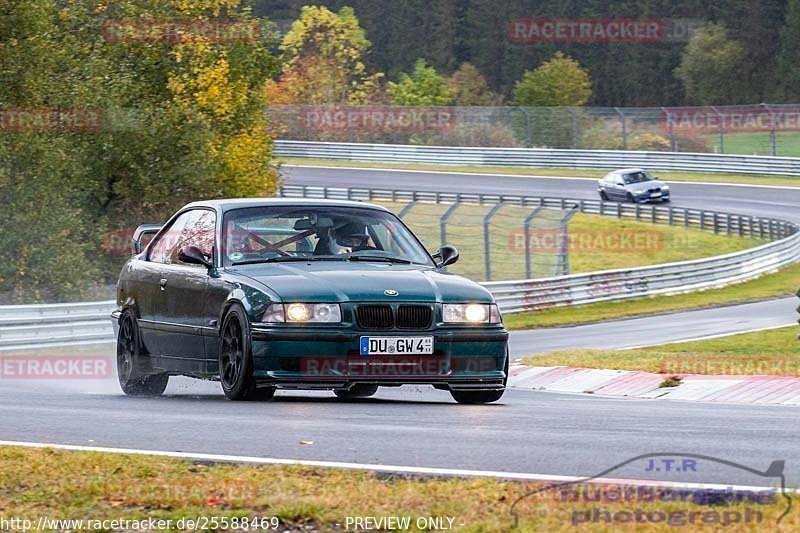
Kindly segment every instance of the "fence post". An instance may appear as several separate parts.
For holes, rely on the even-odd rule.
[[[525,114],[526,125],[527,147],[533,147],[533,141],[532,124],[531,120],[530,111],[528,108],[521,108]]]
[[[578,125],[577,114],[575,108],[571,107],[570,106],[569,110],[572,120],[572,136],[573,138],[572,147],[576,149],[579,148],[579,140]]]
[[[716,113],[718,117],[719,121],[719,130],[720,152],[718,153],[725,154],[724,147],[724,122],[722,114],[717,110],[715,106],[711,106],[710,109]]]
[[[398,217],[402,219],[404,217],[405,217],[416,204],[416,200],[412,200],[405,206],[402,209],[398,214]]]
[[[622,137],[622,149],[627,151],[627,137],[626,118],[623,111],[618,107],[614,107],[614,109],[620,118],[621,122],[622,130],[621,129]]]
[[[769,136],[770,134],[771,155],[776,157],[777,153],[776,144],[775,120],[774,113],[768,104],[764,103],[759,104],[770,112],[770,129]]]
[[[503,202],[498,202],[483,218],[484,255],[485,267],[485,275],[486,281],[491,281],[491,262],[490,239],[490,223],[492,218],[503,205]]]
[[[559,237],[558,256],[554,270],[553,275],[568,275],[570,270],[569,257],[569,244],[567,236],[568,223],[578,210],[578,205],[573,205],[569,212],[562,218],[559,224]]]
[[[532,279],[531,259],[530,244],[530,228],[531,222],[543,208],[540,206],[534,209],[524,220],[524,233],[525,265],[526,279]]]
[[[456,203],[452,204],[440,218],[440,229],[441,245],[447,244],[447,232],[446,227],[448,219],[449,219],[459,206],[460,205],[457,201]]]
[[[719,233],[718,232],[718,214],[719,213],[715,212],[713,214],[713,229],[715,234]]]

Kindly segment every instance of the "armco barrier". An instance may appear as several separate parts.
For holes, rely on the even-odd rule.
[[[594,150],[542,149],[435,146],[293,141],[280,140],[275,143],[276,153],[283,157],[332,159],[355,161],[402,163],[421,163],[445,165],[508,166],[538,168],[596,169],[612,169],[626,167],[641,167],[658,171],[691,171],[721,173],[741,173],[794,176],[800,175],[800,158],[696,153]]]
[[[0,306],[0,350],[33,348],[71,344],[87,344],[113,340],[110,314],[115,306],[115,301],[102,301],[100,302]]]
[[[578,206],[582,211],[609,216],[634,217],[655,222],[674,224],[678,223],[710,230],[767,237],[777,239],[757,247],[739,252],[703,259],[658,265],[552,277],[543,279],[489,282],[482,284],[493,293],[504,312],[513,312],[679,293],[716,287],[749,280],[800,260],[800,228],[792,223],[778,220],[661,206],[637,206],[591,200],[485,195],[450,195],[463,202],[508,202],[531,206],[564,207]],[[108,341],[113,340],[110,316],[114,301],[90,303],[0,306],[0,350],[4,350]],[[407,191],[388,191],[310,187],[284,187],[281,194],[291,197],[319,197],[381,200],[454,201],[444,194]]]

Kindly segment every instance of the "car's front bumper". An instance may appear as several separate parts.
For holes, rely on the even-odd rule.
[[[373,332],[319,328],[311,329],[253,326],[252,331],[254,374],[257,380],[285,388],[298,388],[343,389],[357,383],[368,383],[390,386],[409,384],[429,384],[450,390],[497,389],[503,388],[506,380],[507,346],[508,332],[501,328],[477,329],[473,328],[441,329],[430,331],[387,331]],[[434,336],[434,354],[428,355],[362,356],[359,349],[361,336],[400,336],[405,337]]]
[[[670,191],[663,191],[657,196],[652,196],[650,192],[647,192],[638,194],[634,194],[634,200],[638,202],[657,202],[666,201],[670,199]]]

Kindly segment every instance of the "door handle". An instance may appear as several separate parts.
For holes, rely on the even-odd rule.
[[[159,281],[160,288],[163,292],[165,290],[167,282],[167,279],[163,278]]]

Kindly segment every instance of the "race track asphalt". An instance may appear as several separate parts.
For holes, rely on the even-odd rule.
[[[775,459],[786,460],[787,482],[800,486],[800,428],[797,407],[737,405],[609,398],[510,389],[498,404],[479,406],[456,405],[445,392],[419,387],[381,390],[373,399],[343,402],[324,392],[279,392],[271,403],[236,403],[225,400],[216,384],[174,377],[164,398],[125,398],[113,380],[91,381],[38,380],[34,381],[0,380],[0,440],[39,442],[298,459],[562,475],[591,476],[633,456],[648,453],[692,453],[709,455],[764,470]],[[739,306],[587,325],[516,333],[512,334],[513,355],[528,355],[565,347],[617,347],[661,342],[790,323],[796,317],[792,298]],[[588,181],[523,178],[496,178],[314,169],[284,168],[290,183],[336,186],[364,186],[408,189],[541,195],[595,198],[594,184]],[[800,191],[682,184],[674,185],[675,205],[705,208],[799,220]],[[741,469],[716,466],[701,472],[702,482],[763,484]],[[629,472],[618,477],[665,479],[663,472]],[[84,353],[112,354],[112,346],[102,345],[84,349]]]

